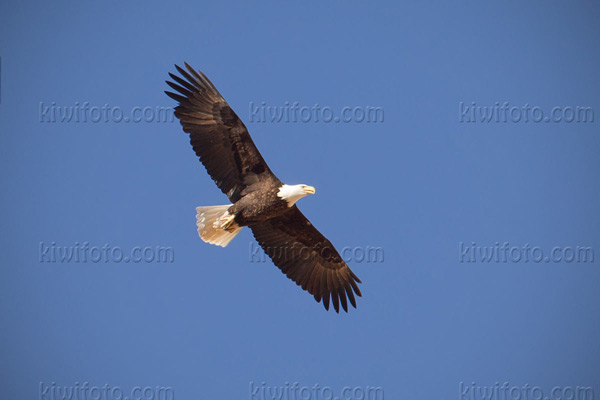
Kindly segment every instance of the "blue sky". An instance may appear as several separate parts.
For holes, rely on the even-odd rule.
[[[600,96],[600,7],[593,1],[551,1],[369,2],[350,0],[295,2],[8,2],[0,4],[0,169],[3,211],[0,298],[0,374],[2,398],[49,398],[43,387],[80,385],[121,387],[128,394],[134,387],[171,387],[176,399],[252,399],[252,385],[328,387],[342,400],[342,388],[381,387],[386,399],[466,399],[461,382],[481,388],[499,385],[540,387],[550,397],[552,388],[591,387],[600,396],[600,211]],[[196,158],[178,122],[48,122],[46,107],[105,106],[123,111],[172,106],[164,79],[184,60],[206,73],[247,126],[267,162],[282,181],[315,185],[318,193],[300,201],[299,207],[338,248],[383,248],[384,262],[349,262],[363,282],[357,309],[345,315],[328,312],[269,263],[249,262],[254,240],[246,228],[225,250],[202,242],[195,231],[195,207],[227,202]],[[279,123],[250,121],[252,103],[277,107],[296,102],[308,107],[318,104],[339,112],[345,107],[380,107],[385,120],[375,123]],[[107,245],[121,249],[171,247],[174,262],[48,262],[43,249],[87,244],[91,247]],[[497,243],[508,252],[508,262],[471,259]],[[594,111],[594,121],[570,121],[578,107]],[[558,260],[526,262],[524,246],[539,249],[529,257],[563,256]],[[593,249],[595,260],[570,259],[577,248]],[[524,121],[525,106],[535,109],[542,122]],[[481,120],[489,112],[498,112],[500,122]]]

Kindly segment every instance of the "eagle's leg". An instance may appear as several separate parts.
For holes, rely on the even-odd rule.
[[[219,219],[220,223],[220,227],[224,230],[231,231],[235,230],[236,226],[232,226],[234,221],[235,215],[227,213],[225,215]]]

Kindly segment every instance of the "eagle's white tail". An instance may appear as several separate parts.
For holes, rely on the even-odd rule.
[[[223,205],[219,206],[202,206],[196,208],[197,213],[196,217],[199,236],[205,242],[223,247],[226,247],[237,234],[241,231],[242,227],[238,226],[233,220],[234,215],[230,215],[227,211],[231,205]]]

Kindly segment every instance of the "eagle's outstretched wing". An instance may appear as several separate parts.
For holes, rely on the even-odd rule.
[[[170,77],[177,83],[167,81],[168,86],[180,93],[164,92],[179,103],[175,110],[175,116],[180,120],[184,131],[190,134],[190,141],[197,155],[216,184],[227,196],[233,204],[245,194],[244,190],[255,183],[271,180],[275,186],[279,181],[271,171],[253,142],[246,127],[213,85],[203,73],[194,69],[185,63],[187,71],[176,65],[176,69],[183,78],[170,73]]]
[[[360,279],[352,272],[328,239],[324,237],[294,205],[285,214],[260,223],[249,225],[257,241],[278,268],[305,290],[312,294],[317,302],[322,300],[324,307],[329,310],[330,297],[337,313],[341,302],[344,311],[348,311],[348,300],[356,308],[355,294],[361,296],[357,283],[361,283]]]

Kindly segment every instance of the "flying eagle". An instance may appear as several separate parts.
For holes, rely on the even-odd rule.
[[[167,81],[168,85],[179,93],[164,92],[179,103],[175,110],[175,115],[180,121],[185,132],[189,134],[192,147],[213,180],[232,203],[227,205],[197,207],[197,225],[200,238],[205,242],[226,247],[245,225],[251,229],[256,240],[278,268],[298,285],[311,294],[329,310],[330,298],[337,313],[340,305],[348,312],[348,301],[356,308],[355,295],[362,296],[357,284],[361,282],[344,261],[329,240],[322,235],[301,212],[295,204],[302,197],[315,193],[314,187],[302,184],[294,185],[283,184],[272,172],[254,144],[246,127],[206,76],[185,63],[186,70],[175,65],[181,77],[169,72],[169,76],[177,83]]]

